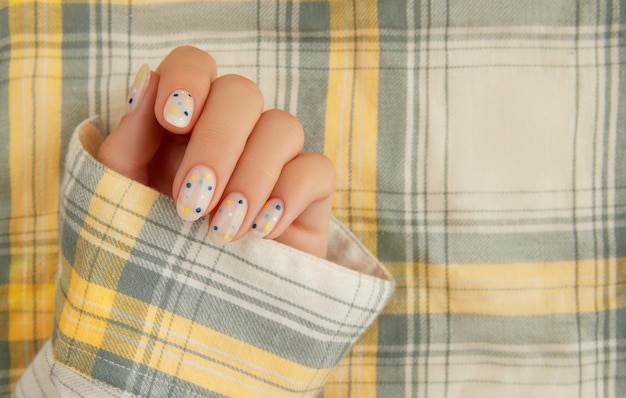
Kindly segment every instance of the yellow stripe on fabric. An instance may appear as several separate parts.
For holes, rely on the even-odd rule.
[[[89,229],[85,228],[81,231],[81,236],[96,246],[100,247],[106,252],[113,253],[126,260],[131,253],[123,248],[134,246],[136,239],[144,225],[144,221],[158,196],[158,192],[147,188],[139,183],[131,183],[123,177],[111,170],[107,170],[102,176],[95,190],[94,195],[90,203],[88,213],[91,217],[87,217],[85,222]],[[125,210],[131,208],[133,212]]]
[[[351,229],[373,253],[377,253],[376,194],[377,174],[376,151],[378,116],[378,104],[371,100],[378,98],[379,70],[378,11],[376,2],[346,2],[330,1],[330,44],[324,152],[333,162],[337,170],[337,190],[333,204],[335,215]],[[376,361],[376,350],[378,338],[378,328],[371,327],[361,342],[357,343],[351,352],[331,374],[324,390],[325,396],[348,396],[357,392],[359,396],[375,396],[377,372]],[[363,350],[364,346],[369,347],[365,358]]]
[[[303,396],[300,392],[291,394],[278,386],[296,390],[321,386],[324,381],[322,376],[328,372],[305,367],[199,324],[191,320],[104,287],[87,282],[77,273],[72,270],[69,276],[68,296],[59,317],[59,333],[75,340],[73,346],[82,347],[81,343],[108,351],[116,355],[158,370],[164,373],[227,396]],[[127,324],[130,319],[136,318],[144,320],[140,333],[135,324],[128,328],[113,325],[106,320],[112,318],[122,324]],[[67,347],[55,347],[56,352],[67,352]],[[61,335],[57,342],[65,340]],[[63,355],[55,355],[62,361]],[[98,351],[92,348],[89,352]]]
[[[415,267],[414,273],[417,277],[411,280],[397,279],[396,293],[385,311],[389,314],[405,314],[407,310],[407,301],[419,303],[420,307],[414,310],[419,313],[443,314],[448,312],[452,313],[479,314],[505,316],[581,313],[626,308],[626,258],[614,259],[586,260],[567,262],[516,264],[453,264],[447,266],[449,279],[446,284],[446,265],[394,263],[386,264],[392,274],[401,274],[405,267]],[[417,297],[406,294],[413,291]],[[446,296],[449,290],[449,308]]]
[[[379,50],[376,2],[334,2],[330,3],[330,34],[329,71],[325,124],[326,128],[324,150],[333,162],[337,170],[337,190],[334,200],[335,215],[352,230],[375,255],[377,247],[377,227],[375,223],[376,193],[376,150],[378,115],[378,105],[373,99],[378,98],[379,60]]]
[[[61,88],[62,66],[61,58],[62,12],[60,4],[27,3],[10,1],[8,9],[10,46],[8,90],[9,136],[9,145],[11,216],[9,228],[10,244],[10,262],[9,285],[6,289],[6,308],[0,309],[8,313],[6,333],[10,344],[10,385],[11,391],[17,380],[16,376],[33,359],[43,340],[49,337],[53,326],[54,282],[57,268],[58,240],[58,198],[61,133]]]
[[[330,376],[327,381],[324,388],[324,397],[348,397],[352,396],[361,397],[376,397],[376,392],[377,378],[376,365],[378,346],[378,324],[374,323],[367,331],[360,341],[356,343],[351,351],[340,363]]]
[[[89,274],[107,286],[117,286],[136,240],[144,225],[145,219],[158,197],[158,193],[138,183],[131,182],[111,170],[106,170],[96,185],[89,207],[74,255],[80,262],[70,265],[63,258],[61,280],[68,280],[72,292],[79,295],[71,303],[65,302],[57,318],[62,319],[67,316],[77,317],[78,322],[63,325],[63,333],[71,338],[88,342],[95,347],[99,347],[104,336],[103,332],[107,324],[103,319],[107,319],[115,297],[113,290],[98,288],[82,279],[79,274]],[[83,144],[91,150],[90,143],[86,139],[90,137],[101,137],[94,125],[86,124],[84,133],[80,137]],[[84,303],[100,303],[97,307],[83,308]],[[81,311],[88,311],[92,315],[80,318]],[[58,358],[68,358],[67,352],[63,351]],[[103,264],[99,269],[93,269],[93,264]],[[74,304],[75,308],[70,307],[70,303]],[[127,211],[128,207],[134,211]]]

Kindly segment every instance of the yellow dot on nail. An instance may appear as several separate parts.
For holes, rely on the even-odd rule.
[[[195,177],[197,176],[193,175],[189,178],[193,181],[197,178]]]
[[[241,217],[244,217],[245,216],[245,212],[242,211],[240,214]]]
[[[231,200],[230,199],[226,199],[225,204],[230,204],[231,202]]]
[[[139,73],[137,73],[135,79],[137,80],[141,78],[141,74]]]
[[[229,234],[225,234],[224,237],[225,240],[228,240],[230,236]]]
[[[265,203],[264,206],[264,207],[268,207],[269,205],[269,201]]]
[[[207,179],[211,179],[212,177],[212,175],[210,174],[206,174],[205,177]]]
[[[185,102],[189,103],[191,101],[189,100],[191,99],[187,98],[186,97]]]
[[[265,230],[268,230],[270,228],[270,224],[265,224],[264,227]]]
[[[183,210],[184,213],[188,213],[189,212],[189,208],[186,208],[186,206]]]
[[[176,113],[177,111],[177,109],[176,108],[172,108],[171,111],[172,113]]]

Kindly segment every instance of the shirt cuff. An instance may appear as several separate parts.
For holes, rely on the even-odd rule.
[[[93,156],[102,141],[98,120],[88,120],[78,127],[70,144],[62,195],[62,240],[60,272],[56,294],[56,328],[51,342],[54,361],[97,383],[105,383],[119,390],[142,396],[152,394],[251,396],[306,396],[318,394],[332,369],[380,313],[392,294],[394,284],[389,274],[355,237],[335,220],[331,220],[329,257],[327,261],[273,241],[245,238],[222,247],[211,245],[206,222],[187,223],[178,218],[172,199],[103,167]]]

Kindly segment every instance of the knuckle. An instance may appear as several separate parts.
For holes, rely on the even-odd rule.
[[[335,168],[333,163],[330,158],[329,158],[323,154],[315,152],[310,152],[311,156],[314,158],[317,163],[317,167],[329,178],[334,178],[335,174]]]
[[[261,117],[263,121],[272,125],[274,130],[278,131],[281,135],[281,138],[291,146],[293,152],[300,152],[303,148],[305,136],[302,124],[296,116],[286,111],[278,109],[271,109],[264,112]]]
[[[249,99],[253,103],[262,108],[263,104],[263,95],[258,85],[249,79],[240,75],[232,74],[229,74],[218,77],[213,83],[214,87],[224,85],[227,89],[239,92],[242,95]]]
[[[333,163],[330,158],[329,158],[323,154],[316,152],[306,152],[302,154],[306,162],[310,165],[309,169],[317,173],[322,181],[327,181],[328,192],[325,194],[330,194],[334,191],[336,174],[335,168]]]

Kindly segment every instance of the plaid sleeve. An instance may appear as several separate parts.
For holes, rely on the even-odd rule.
[[[298,251],[273,241],[250,238],[222,247],[209,245],[207,222],[186,223],[179,219],[171,199],[105,168],[91,156],[102,140],[96,125],[89,120],[80,126],[69,150],[67,172],[62,189],[62,244],[56,294],[55,327],[51,350],[54,363],[79,373],[87,390],[100,382],[119,390],[143,396],[313,396],[319,393],[331,370],[378,315],[390,297],[394,285],[387,273],[380,279]],[[329,257],[354,268],[376,269],[385,273],[380,264],[343,228],[333,221],[331,235],[333,251]],[[18,394],[28,396],[39,392],[27,377],[17,387]],[[73,387],[77,394],[83,394],[79,383]],[[38,361],[46,361],[46,355],[40,355]],[[48,372],[58,378],[56,370]]]

